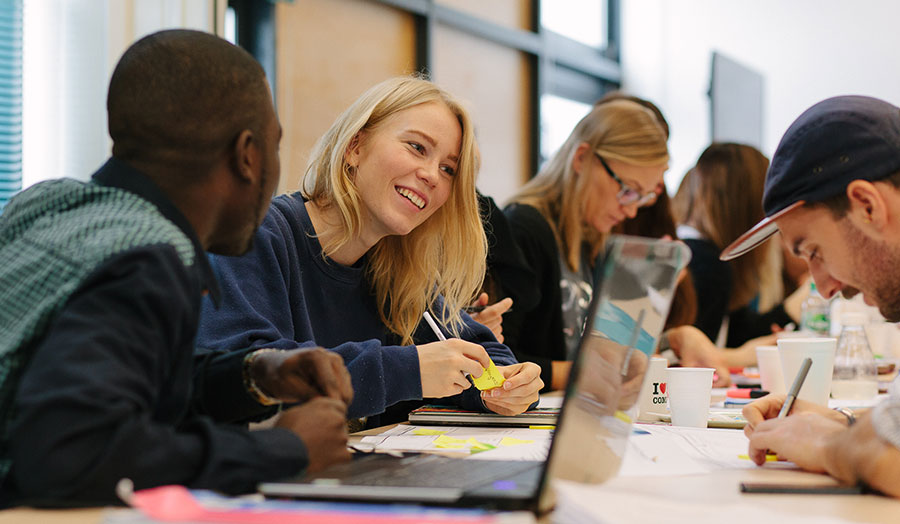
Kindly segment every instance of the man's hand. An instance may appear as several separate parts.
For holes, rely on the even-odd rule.
[[[487,293],[481,293],[478,298],[473,304],[473,306],[485,306],[483,310],[479,312],[471,314],[472,319],[482,324],[489,328],[493,333],[498,342],[503,342],[504,338],[502,334],[502,314],[506,312],[513,304],[512,299],[508,297],[493,304],[488,307],[489,298]]]
[[[525,362],[506,366],[498,366],[497,368],[506,380],[502,386],[481,392],[482,399],[487,407],[496,413],[503,415],[514,415],[524,412],[533,403],[539,399],[539,391],[543,388],[544,384],[540,377],[541,368],[532,362]]]
[[[439,398],[457,394],[472,386],[465,375],[470,374],[475,377],[479,377],[490,364],[491,360],[488,354],[483,347],[477,344],[459,339],[452,338],[447,340],[425,344],[415,347],[418,353],[423,397],[428,398]]]
[[[324,396],[339,400],[349,405],[353,397],[353,392],[350,375],[339,354],[320,348],[303,348],[293,350],[260,352],[253,360],[250,371],[255,384],[268,395],[284,402],[303,402],[318,396]]]
[[[679,357],[681,365],[685,367],[710,367],[715,369],[718,379],[713,383],[714,387],[727,387],[731,382],[729,370],[722,357],[720,348],[716,347],[703,332],[693,326],[683,325],[666,331],[666,336],[670,346]]]
[[[747,422],[743,432],[750,438],[757,426],[766,420],[776,418],[786,399],[786,394],[770,394],[744,406],[742,413]],[[795,399],[791,409],[792,416],[803,413],[813,413],[846,426],[847,418],[840,413],[817,404],[800,399]]]
[[[307,448],[309,461],[308,472],[319,471],[335,463],[350,461],[350,453],[347,447],[348,436],[346,421],[346,403],[332,398],[318,397],[303,404],[284,411],[276,422],[275,426],[290,430],[302,439]]]
[[[758,466],[766,463],[766,455],[768,451],[776,453],[780,459],[788,460],[805,470],[815,472],[825,472],[828,445],[831,437],[837,433],[847,430],[847,426],[819,413],[808,411],[800,413],[796,413],[782,419],[773,419],[762,421],[749,433],[749,456]]]

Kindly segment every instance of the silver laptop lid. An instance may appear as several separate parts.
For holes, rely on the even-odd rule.
[[[667,317],[679,275],[690,259],[690,250],[684,243],[614,235],[609,238],[595,269],[593,296],[579,348],[572,366],[563,404],[541,484],[539,507],[543,510],[553,505],[547,483],[556,478],[592,483],[602,482],[616,474],[621,464],[632,425],[631,419],[647,366]]]

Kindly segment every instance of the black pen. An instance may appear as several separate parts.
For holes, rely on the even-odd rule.
[[[789,391],[782,407],[778,414],[777,418],[783,418],[788,415],[797,396],[804,382],[812,363],[812,359],[808,357],[803,361],[796,377]]]

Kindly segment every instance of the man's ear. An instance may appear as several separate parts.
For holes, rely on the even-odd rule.
[[[846,188],[846,192],[850,205],[847,215],[860,227],[874,227],[879,231],[888,225],[890,211],[886,200],[879,187],[871,182],[857,179],[851,182]]]
[[[593,153],[593,149],[587,142],[582,142],[577,147],[572,159],[572,168],[577,175],[581,175],[587,167],[587,165],[591,160]]]
[[[244,183],[254,184],[261,173],[260,164],[261,160],[259,147],[256,139],[250,130],[244,129],[238,136],[234,143],[232,172],[235,176]]]

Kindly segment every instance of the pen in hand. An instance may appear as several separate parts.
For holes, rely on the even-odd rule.
[[[423,312],[423,316],[426,321],[437,337],[439,341],[444,341],[447,339],[440,330],[437,325],[433,318],[428,311]]]
[[[812,359],[808,357],[803,360],[803,361],[796,377],[789,391],[782,407],[777,416],[780,419],[788,415],[796,398],[800,391],[808,373],[812,363]]]

